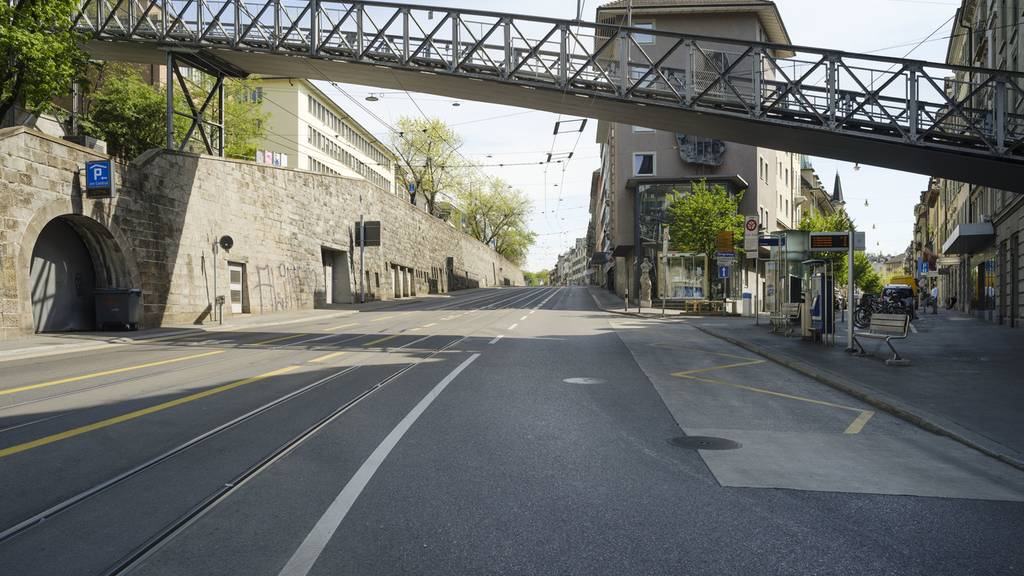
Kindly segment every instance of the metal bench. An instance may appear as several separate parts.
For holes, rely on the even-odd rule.
[[[859,339],[865,338],[883,340],[893,352],[893,357],[885,361],[887,365],[909,365],[909,360],[900,356],[892,344],[892,340],[907,338],[910,321],[909,316],[904,314],[875,314],[871,316],[869,330],[861,332],[855,332],[853,336],[853,344],[860,350],[856,353],[861,356],[868,355]]]
[[[793,333],[795,326],[799,326],[801,317],[801,304],[797,303],[783,303],[781,313],[770,315],[770,331],[775,332],[784,331],[784,335],[788,337]]]

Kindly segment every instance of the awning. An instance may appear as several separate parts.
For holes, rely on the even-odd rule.
[[[601,266],[606,264],[610,261],[611,257],[611,252],[595,252],[592,256],[589,266]]]
[[[972,223],[970,224],[959,224],[945,242],[942,249],[942,254],[970,254],[982,251],[991,245],[995,237],[994,226],[990,223]]]
[[[627,257],[632,253],[633,247],[632,245],[619,245],[614,248],[612,255],[614,257]]]

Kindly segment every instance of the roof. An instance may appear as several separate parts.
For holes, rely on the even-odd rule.
[[[792,44],[791,40],[776,4],[769,0],[614,0],[598,7],[598,17],[603,13],[617,14],[623,13],[631,1],[633,13],[643,15],[701,13],[710,13],[719,12],[724,13],[751,12],[756,13],[762,26],[767,33],[769,42],[780,44]]]

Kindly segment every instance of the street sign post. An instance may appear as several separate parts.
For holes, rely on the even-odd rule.
[[[747,258],[756,258],[758,250],[758,239],[759,225],[757,217],[753,216],[747,216],[744,225],[744,249]]]
[[[725,279],[729,278],[730,266],[724,266],[720,265],[718,268],[718,278]]]
[[[669,252],[670,228],[668,225],[664,225],[662,232],[662,243],[663,241],[662,251],[664,263],[664,267],[663,271],[664,279],[663,283],[664,289],[662,296],[662,317],[664,317],[666,312],[666,302],[669,291],[668,279],[669,273]]]

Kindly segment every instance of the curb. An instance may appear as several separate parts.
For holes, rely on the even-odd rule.
[[[878,394],[865,391],[860,387],[827,371],[820,370],[801,362],[779,354],[768,351],[761,347],[696,324],[690,324],[695,328],[704,333],[730,343],[804,375],[858,399],[932,433],[944,436],[1020,470],[1024,471],[1024,461],[1003,451],[989,442],[978,439],[977,435],[957,425],[940,422],[941,418],[935,418],[905,406],[899,401],[884,398]]]

